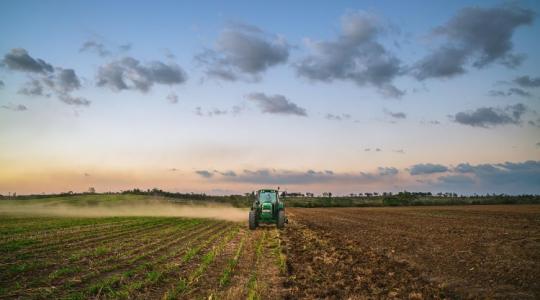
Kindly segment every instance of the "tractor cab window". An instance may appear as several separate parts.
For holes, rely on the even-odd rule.
[[[264,202],[274,202],[277,200],[277,196],[275,192],[261,192],[259,195],[259,201]]]

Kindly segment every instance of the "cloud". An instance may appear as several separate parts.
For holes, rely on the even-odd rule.
[[[378,170],[380,176],[390,176],[395,175],[398,173],[398,169],[397,169],[393,167],[379,167]]]
[[[35,59],[31,57],[25,49],[20,48],[16,48],[4,56],[3,62],[9,69],[32,73],[37,73],[38,78],[34,78],[33,74],[31,78],[23,87],[19,89],[18,93],[29,96],[43,96],[50,97],[52,93],[56,94],[59,100],[70,105],[88,106],[91,102],[85,98],[70,96],[70,92],[77,90],[81,87],[81,83],[75,71],[76,70],[58,67],[54,67],[41,59]]]
[[[94,53],[103,58],[113,55],[113,52],[117,53],[121,52],[125,52],[129,51],[133,47],[131,43],[122,44],[117,47],[113,47],[114,49],[113,51],[109,50],[106,45],[101,42],[94,40],[89,40],[84,42],[78,52],[90,52]]]
[[[327,120],[340,121],[347,120],[351,118],[351,116],[350,114],[346,114],[344,113],[340,115],[338,115],[327,113],[325,116],[325,117]]]
[[[401,154],[405,154],[405,151],[402,149],[395,149],[397,150],[392,150],[393,152]]]
[[[375,150],[376,152],[380,152],[383,150],[379,148],[376,148]]]
[[[384,109],[384,113],[392,117],[392,118],[399,119],[406,119],[406,114],[403,112],[393,112],[386,109]]]
[[[216,116],[225,115],[229,114],[227,110],[221,110],[217,108],[214,108],[205,112],[203,112],[203,109],[199,106],[195,108],[195,114],[202,117],[206,116],[209,117]]]
[[[76,97],[66,93],[60,93],[58,96],[59,100],[66,104],[76,106],[89,106],[92,102],[83,97]]]
[[[167,97],[166,97],[169,102],[169,103],[173,104],[177,104],[178,102],[178,95],[176,93],[172,92],[168,94]]]
[[[35,79],[31,80],[25,84],[25,86],[19,89],[17,93],[28,96],[43,96],[45,95],[44,88],[42,84],[39,80]]]
[[[306,110],[287,99],[285,96],[277,94],[275,95],[267,95],[263,93],[252,93],[246,96],[247,98],[257,104],[263,113],[278,114],[290,115],[307,116]]]
[[[461,124],[476,127],[482,127],[486,128],[500,125],[515,124],[520,124],[522,115],[528,110],[524,104],[519,103],[517,104],[508,106],[503,109],[490,107],[481,107],[473,111],[457,113],[453,118],[454,121]]]
[[[194,172],[196,173],[204,178],[210,178],[214,175],[213,173],[206,170],[198,170]]]
[[[528,92],[520,88],[514,88],[516,87],[512,88],[509,88],[506,92],[498,90],[492,90],[488,92],[489,95],[493,97],[506,97],[510,96],[515,95],[528,98],[533,96]]]
[[[4,88],[5,87],[5,83],[1,80],[0,81],[0,89]]]
[[[131,50],[132,46],[132,44],[130,43],[125,43],[127,44],[123,44],[118,47],[120,51],[122,51],[126,52],[130,50]]]
[[[385,96],[399,98],[405,93],[393,85],[392,81],[401,71],[401,61],[386,50],[384,46],[377,41],[378,37],[383,29],[376,17],[365,12],[347,13],[341,20],[341,34],[333,41],[316,41],[308,40],[307,44],[311,51],[310,55],[299,61],[295,66],[298,75],[314,81],[331,82],[335,80],[349,80],[360,86],[373,85]]]
[[[114,91],[129,90],[136,90],[146,92],[155,84],[165,84],[170,85],[183,83],[187,80],[187,76],[181,67],[174,63],[167,64],[159,61],[153,61],[147,64],[142,64],[137,60],[131,57],[126,57],[101,66],[100,67],[97,76],[97,86],[104,87],[108,87]]]
[[[531,9],[521,8],[516,5],[504,5],[491,8],[471,7],[463,8],[444,25],[436,28],[433,32],[434,36],[442,37],[446,39],[442,45],[413,66],[412,73],[419,80],[430,78],[453,77],[466,72],[466,67],[470,62],[474,68],[482,68],[493,63],[497,62],[511,68],[518,66],[523,60],[525,56],[512,53],[513,47],[512,38],[515,31],[519,26],[531,25],[535,17],[535,13]]]
[[[93,52],[97,53],[100,57],[106,57],[110,55],[111,55],[111,51],[107,50],[104,44],[91,40],[89,40],[84,43],[79,50],[79,52]]]
[[[540,142],[537,142],[536,145],[538,147],[540,147]]]
[[[8,68],[8,69],[26,72],[43,73],[49,73],[54,71],[53,66],[41,59],[35,59],[31,57],[25,49],[21,48],[14,48],[8,53],[4,57],[2,61]]]
[[[444,184],[456,186],[460,186],[474,184],[475,180],[472,178],[468,176],[464,175],[449,175],[445,176],[442,176],[437,178],[438,181]]]
[[[412,175],[417,175],[430,174],[447,172],[449,170],[448,169],[445,165],[426,163],[428,164],[418,164],[414,165],[410,168],[409,173]]]
[[[62,69],[60,68],[57,75],[57,82],[59,87],[63,92],[67,92],[75,90],[80,88],[81,84],[79,79],[73,69]]]
[[[366,173],[362,172],[352,173],[336,173],[330,170],[318,171],[314,170],[300,171],[266,169],[250,170],[244,170],[240,173],[234,173],[234,176],[224,175],[225,173],[215,171],[210,175],[219,174],[223,175],[215,179],[227,182],[235,182],[261,184],[275,184],[286,185],[313,184],[333,182],[343,182],[355,184],[360,183],[370,183],[385,179],[397,174],[397,169],[389,167],[390,168],[380,168],[378,173]],[[211,176],[200,175],[206,178],[210,178]]]
[[[20,104],[16,105],[11,103],[6,104],[8,105],[4,105],[0,106],[1,108],[13,111],[25,111],[29,109],[24,105]]]
[[[215,172],[223,176],[230,177],[234,177],[238,175],[233,171],[229,171],[221,172],[216,170],[213,172]]]
[[[522,89],[518,88],[510,88],[508,91],[510,94],[511,95],[515,94],[516,95],[524,97],[531,97],[532,95],[528,92]]]
[[[520,86],[526,88],[533,88],[540,87],[540,77],[532,78],[528,76],[521,76],[514,79],[514,82]]]
[[[538,182],[540,182],[540,161],[530,161],[519,162],[515,163],[509,162],[490,164],[471,165],[467,163],[460,164],[453,170],[458,173],[472,175],[477,179],[479,185],[487,189],[491,189],[491,192],[502,191],[518,193],[538,193]]]
[[[239,24],[229,23],[220,34],[214,49],[207,49],[201,53],[195,56],[195,60],[205,68],[205,72],[207,76],[221,80],[230,81],[234,81],[242,79],[256,81],[260,79],[260,75],[268,69],[274,66],[287,62],[289,55],[289,51],[290,47],[283,38],[269,34],[254,26],[243,24]]]

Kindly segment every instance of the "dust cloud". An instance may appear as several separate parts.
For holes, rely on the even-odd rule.
[[[206,206],[195,205],[177,204],[165,202],[145,202],[143,203],[127,203],[111,205],[80,206],[64,204],[29,203],[21,204],[0,204],[0,214],[36,216],[71,217],[105,217],[128,216],[145,216],[170,217],[207,218],[238,222],[242,222],[248,220],[248,210],[224,205],[204,205]]]

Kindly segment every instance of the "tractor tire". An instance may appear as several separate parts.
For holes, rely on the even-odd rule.
[[[286,220],[285,213],[283,210],[280,210],[278,213],[277,227],[278,229],[282,229],[284,228],[285,220]]]
[[[255,230],[257,227],[256,212],[252,210],[249,213],[249,229],[251,230]]]

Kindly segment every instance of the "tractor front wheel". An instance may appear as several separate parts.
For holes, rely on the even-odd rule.
[[[283,210],[280,210],[278,213],[277,228],[280,229],[284,228],[285,220],[285,214]]]
[[[253,230],[256,229],[257,225],[256,214],[256,212],[252,210],[249,213],[249,229]]]

